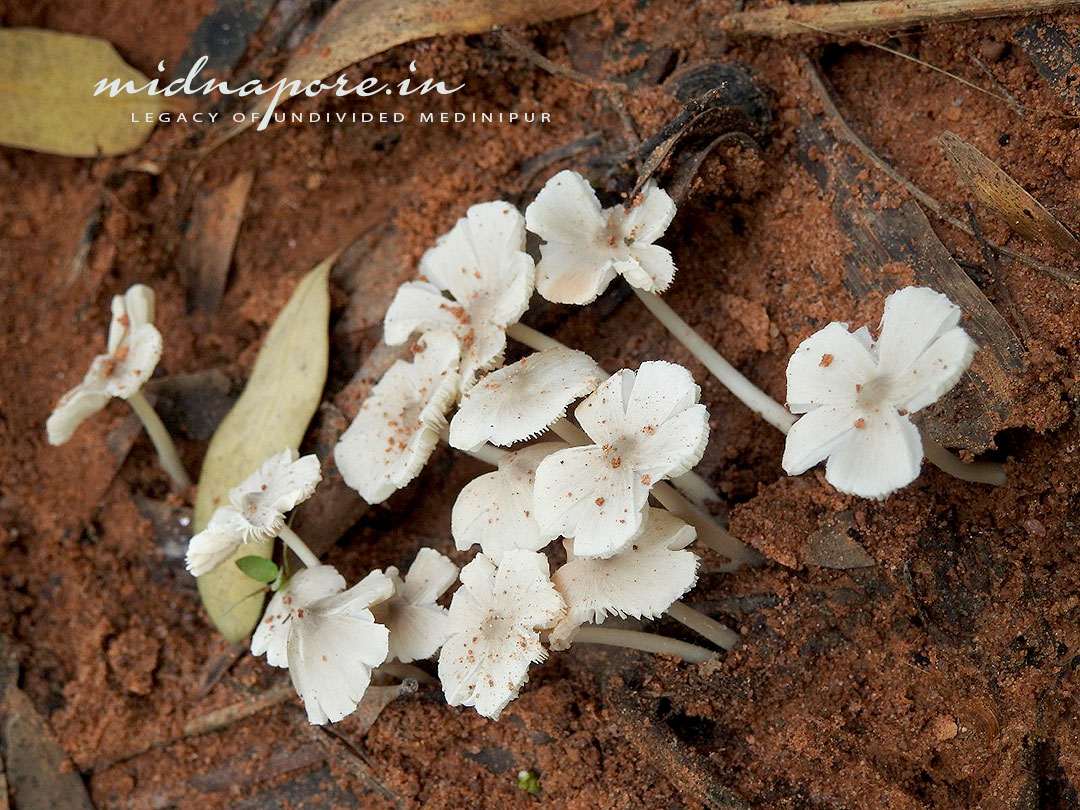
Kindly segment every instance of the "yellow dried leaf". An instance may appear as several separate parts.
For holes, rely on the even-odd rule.
[[[193,531],[203,530],[216,507],[228,502],[228,492],[253,472],[264,459],[289,447],[297,448],[320,402],[328,365],[329,343],[329,272],[334,257],[319,264],[301,280],[289,301],[269,331],[242,395],[213,435],[201,472],[194,512]],[[234,563],[240,556],[272,556],[273,541],[244,545],[232,558],[198,580],[199,591],[209,615],[223,635],[233,643],[242,639],[255,627],[262,614],[263,594],[256,582],[242,573]]]
[[[119,79],[122,86],[131,80],[136,88],[146,86],[147,78],[124,62],[109,42],[96,38],[29,28],[0,29],[0,144],[72,157],[92,157],[125,153],[138,148],[149,136],[155,124],[145,121],[148,112],[153,119],[163,106],[162,98],[145,92],[134,94],[122,93],[113,98],[107,92],[94,96],[95,85],[102,79]]]
[[[1018,234],[1024,237],[1046,243],[1075,256],[1080,256],[1080,242],[1049,211],[1003,170],[977,149],[949,131],[940,135],[938,140],[960,178],[973,192],[977,200],[988,208]]]

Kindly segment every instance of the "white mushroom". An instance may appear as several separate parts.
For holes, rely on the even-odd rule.
[[[347,591],[345,579],[330,565],[317,565],[299,571],[274,595],[253,635],[251,649],[255,656],[266,654],[269,665],[288,668],[295,689],[303,700],[309,721],[317,725],[339,721],[354,711],[369,685],[371,670],[383,663],[387,658],[389,631],[375,620],[370,607],[391,598],[394,590],[393,581],[381,572],[373,572]]]
[[[229,558],[241,544],[268,540],[278,536],[285,528],[285,514],[312,495],[321,479],[321,465],[314,453],[300,458],[293,448],[265,460],[256,471],[229,493],[230,503],[217,508],[209,520],[206,528],[192,537],[187,551],[186,566],[194,576],[203,576]]]
[[[396,361],[373,389],[350,426],[342,435],[334,450],[335,462],[346,483],[355,490],[370,504],[380,503],[413,480],[429,459],[447,422],[445,416],[458,394],[458,343],[451,334],[441,331],[427,333],[420,342],[420,349],[411,362]]]
[[[845,323],[833,322],[804,341],[790,359],[787,370],[789,410],[804,414],[790,429],[784,450],[783,469],[794,476],[827,459],[825,478],[840,491],[868,498],[883,498],[917,478],[924,453],[918,429],[908,416],[932,403],[953,387],[969,366],[977,346],[959,325],[961,310],[941,294],[928,288],[910,287],[891,294],[885,302],[879,340],[875,343],[866,327],[851,333]]]
[[[465,450],[473,450],[486,442],[505,447],[540,434],[563,416],[571,403],[594,390],[605,375],[598,365],[586,353],[565,348],[556,348],[532,354],[515,363],[486,375],[465,394],[450,425],[449,442],[451,446]]]
[[[497,471],[477,477],[461,490],[452,510],[451,529],[457,548],[464,552],[476,543],[495,564],[499,564],[505,552],[514,549],[539,551],[555,539],[559,534],[542,532],[534,515],[534,491],[535,471],[540,462],[552,453],[567,446],[561,442],[543,442],[508,454],[499,463]]]
[[[505,202],[498,201],[474,205],[420,260],[420,274],[426,280],[406,282],[399,288],[386,314],[384,324],[385,341],[392,346],[402,344],[413,334],[437,330],[450,331],[459,341],[461,349],[461,388],[468,389],[478,372],[492,368],[501,363],[506,341],[506,327],[520,318],[527,308],[534,286],[535,269],[531,257],[526,253],[524,220],[515,207]]]
[[[537,468],[534,498],[537,518],[541,531],[575,538],[575,554],[585,557],[607,557],[619,552],[637,536],[642,526],[642,513],[651,489],[658,481],[685,473],[700,460],[708,439],[708,415],[704,406],[697,404],[700,390],[685,367],[662,361],[643,362],[637,373],[624,369],[607,380],[575,409],[577,420],[594,444],[564,449],[544,459]]]
[[[449,705],[474,706],[479,714],[495,720],[528,680],[528,667],[545,659],[547,654],[540,641],[539,631],[553,627],[561,618],[564,610],[563,601],[549,579],[548,560],[541,554],[514,549],[505,553],[498,567],[481,552],[460,571],[462,586],[455,593],[450,607],[451,637],[442,647],[437,670]]]
[[[601,294],[616,275],[622,274],[633,287],[652,292],[664,291],[673,281],[675,268],[670,251],[652,243],[663,235],[676,213],[676,205],[667,193],[650,180],[628,208],[620,205],[603,210],[589,181],[576,172],[564,170],[550,179],[525,211],[527,228],[545,240],[541,247],[541,259],[536,268],[536,290],[549,301],[572,304],[588,304]]]
[[[564,540],[568,561],[554,573],[552,579],[567,605],[567,614],[551,634],[552,648],[565,649],[570,643],[577,628],[584,623],[601,624],[609,614],[639,618],[657,618],[696,583],[698,557],[686,548],[696,537],[694,529],[665,510],[648,508],[644,529],[631,545],[618,554],[605,559],[575,557],[573,539]]]
[[[82,382],[63,395],[46,422],[47,438],[52,445],[61,445],[67,442],[81,423],[104,407],[112,396],[127,400],[141,420],[157,451],[162,464],[180,490],[185,490],[192,484],[180,460],[174,444],[165,427],[141,391],[142,386],[150,379],[162,354],[162,336],[154,325],[155,297],[152,288],[137,283],[122,296],[114,296],[111,305],[112,314],[107,342],[107,353],[95,357]]]
[[[111,397],[127,399],[139,392],[143,384],[150,379],[162,353],[162,337],[153,323],[155,299],[152,289],[145,285],[133,285],[123,296],[114,296],[106,354],[96,356],[82,382],[63,396],[47,421],[48,440],[54,445],[64,444],[84,420],[105,406]]]
[[[450,635],[448,611],[436,602],[457,580],[458,568],[450,559],[431,548],[421,548],[404,578],[400,576],[396,567],[388,567],[385,572],[394,585],[393,597],[373,608],[376,619],[390,630],[388,661],[395,660],[406,663],[431,657]]]

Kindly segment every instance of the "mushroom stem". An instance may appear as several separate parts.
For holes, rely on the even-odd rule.
[[[408,664],[397,661],[389,661],[382,664],[378,667],[376,671],[398,679],[400,681],[411,679],[424,684],[437,684],[439,681],[423,670],[412,664]]]
[[[689,351],[707,368],[710,373],[738,399],[769,423],[786,435],[796,419],[784,407],[755,385],[737,370],[703,339],[666,303],[658,295],[632,287],[633,291],[646,307],[671,333]]]
[[[671,486],[662,482],[653,486],[652,495],[670,512],[695,528],[702,544],[728,558],[732,563],[721,567],[721,571],[734,571],[746,565],[753,566],[762,563],[762,558],[757,553],[743,544],[715,522],[710,515]],[[551,426],[551,430],[568,443],[574,445],[592,444],[591,440],[583,430],[563,417]]]
[[[288,525],[284,525],[278,535],[284,543],[300,560],[306,567],[310,568],[320,565],[319,559],[306,544]]]
[[[1006,474],[1002,465],[992,462],[982,462],[966,463],[937,442],[924,430],[920,430],[925,458],[944,472],[964,481],[998,486],[1006,484]]]
[[[715,645],[726,650],[732,650],[741,640],[738,634],[723,624],[703,614],[680,601],[676,601],[665,611],[669,616],[710,641]]]
[[[689,663],[700,663],[715,657],[715,653],[703,647],[679,640],[640,631],[600,627],[593,625],[586,625],[578,629],[571,644],[591,643],[622,647],[652,653],[674,655]]]
[[[565,345],[535,329],[517,321],[506,328],[507,336],[537,351],[543,351],[555,348],[566,348]]]
[[[508,455],[509,451],[485,443],[480,447],[473,450],[462,450],[460,451],[484,463],[497,467],[502,460]],[[449,447],[453,447],[449,444],[449,430],[448,426],[444,426],[440,431],[440,440]],[[457,450],[460,448],[451,448]]]
[[[734,571],[746,566],[757,566],[763,562],[763,558],[755,551],[744,544],[719,525],[710,515],[689,501],[674,488],[664,482],[660,482],[652,487],[651,494],[670,512],[695,528],[697,532],[697,539],[706,547],[728,558],[732,562],[718,569],[724,571]]]
[[[166,427],[143,393],[139,391],[129,397],[127,401],[140,419],[158,454],[160,463],[172,480],[175,488],[183,492],[192,487],[192,482],[180,459],[177,449]]]

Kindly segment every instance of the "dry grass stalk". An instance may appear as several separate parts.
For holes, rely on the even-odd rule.
[[[1041,14],[1078,5],[1080,0],[889,0],[881,2],[876,1],[835,3],[809,6],[790,5],[731,14],[719,19],[718,26],[721,31],[732,34],[782,37],[808,33],[808,26],[835,34],[863,31],[902,29],[924,24],[1008,16]]]

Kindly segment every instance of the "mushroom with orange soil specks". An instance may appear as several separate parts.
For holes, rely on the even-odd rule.
[[[376,619],[390,630],[388,661],[396,660],[405,663],[429,658],[440,648],[450,634],[448,610],[436,603],[458,578],[458,568],[450,559],[431,548],[420,549],[403,579],[395,566],[384,570],[394,585],[393,596],[373,608]]]
[[[527,309],[534,287],[535,269],[532,258],[526,253],[524,218],[511,203],[496,201],[474,205],[421,259],[420,272],[423,280],[405,282],[398,290],[385,315],[383,336],[389,345],[401,345],[412,335],[437,330],[450,331],[461,345],[461,390],[471,387],[477,373],[499,366],[505,350],[507,326],[517,322]]]
[[[540,530],[573,538],[576,555],[588,557],[610,557],[625,548],[642,530],[644,509],[652,487],[663,479],[683,475],[701,459],[709,436],[708,413],[698,402],[700,390],[685,367],[662,361],[647,361],[635,372],[623,369],[608,379],[576,408],[575,417],[594,444],[567,448],[544,459],[537,468],[534,498]]]
[[[451,530],[458,550],[466,551],[476,543],[495,564],[499,564],[505,552],[515,549],[539,551],[557,538],[558,533],[544,533],[536,521],[534,502],[535,470],[542,460],[552,453],[567,447],[563,442],[543,442],[506,455],[500,460],[496,471],[477,477],[462,489],[454,504],[451,520]]]
[[[252,637],[251,649],[253,656],[266,655],[269,665],[288,669],[295,689],[303,700],[309,722],[316,725],[339,721],[354,711],[370,684],[371,671],[387,660],[389,631],[377,622],[370,607],[390,598],[395,590],[392,580],[377,570],[346,591],[346,580],[330,565],[316,565],[297,572],[273,597]]]
[[[603,209],[587,179],[568,169],[553,176],[526,210],[526,227],[546,241],[541,246],[542,259],[537,266],[537,291],[547,299],[559,303],[588,304],[600,294],[617,275],[622,274],[642,303],[734,396],[785,434],[793,420],[785,408],[744,376],[703,339],[657,294],[671,286],[676,270],[670,251],[653,243],[663,235],[676,213],[675,202],[651,180],[629,204]],[[512,336],[535,348],[544,348],[545,339],[518,325],[512,327]]]
[[[909,415],[929,405],[955,386],[970,364],[978,346],[959,325],[961,310],[942,294],[928,288],[907,287],[886,298],[879,339],[875,342],[866,327],[850,333],[847,324],[834,321],[801,343],[787,366],[788,401],[791,412],[804,414],[788,432],[782,464],[785,471],[795,476],[828,458],[824,477],[839,491],[867,498],[881,499],[912,482],[919,474],[924,454],[924,441]],[[985,483],[1003,483],[1001,469],[995,465],[961,465],[960,474],[977,481],[979,472],[989,473]]]
[[[471,451],[487,442],[503,447],[540,435],[565,414],[570,403],[592,392],[606,375],[593,359],[583,352],[565,348],[555,348],[534,353],[513,364],[494,371],[484,377],[465,394],[450,425],[449,442],[452,447]]]
[[[107,353],[95,357],[82,382],[63,395],[46,422],[48,441],[53,445],[61,445],[67,442],[81,423],[104,407],[113,396],[126,400],[140,418],[158,453],[160,461],[178,489],[186,491],[192,484],[168,431],[142,392],[142,387],[151,377],[162,354],[162,336],[154,325],[155,294],[147,285],[135,284],[123,295],[114,296],[111,305],[112,315],[107,342]]]
[[[553,628],[562,617],[566,606],[550,581],[548,559],[542,554],[520,550],[512,550],[505,553],[498,567],[482,552],[460,571],[461,586],[455,593],[450,606],[451,637],[443,646],[439,656],[438,672],[448,704],[472,706],[483,716],[496,719],[527,681],[529,664],[542,662],[548,655],[540,640],[540,631]]]
[[[527,228],[542,238],[541,259],[537,266],[537,292],[552,302],[585,305],[596,299],[617,275],[622,275],[632,286],[650,292],[660,292],[668,288],[674,279],[675,267],[670,251],[653,243],[663,235],[676,213],[675,203],[667,193],[650,180],[629,208],[619,205],[603,209],[588,181],[575,171],[565,170],[551,177],[525,211]]]
[[[321,465],[314,453],[300,458],[295,450],[288,449],[265,460],[256,471],[229,493],[230,503],[216,508],[205,529],[191,537],[186,557],[186,568],[195,576],[203,576],[228,559],[243,543],[253,543],[272,539],[285,532],[285,514],[312,495],[321,479]]]
[[[692,527],[662,509],[647,508],[644,530],[631,545],[608,559],[576,557],[573,539],[564,540],[568,561],[555,572],[551,579],[567,604],[567,613],[550,635],[553,649],[564,649],[569,646],[578,627],[587,623],[601,624],[608,615],[650,619],[657,618],[694,585],[697,579],[698,557],[687,549],[697,534]]]
[[[459,377],[459,347],[453,335],[443,330],[425,333],[412,362],[396,361],[375,386],[352,423],[339,439],[334,451],[335,462],[346,483],[355,490],[370,504],[380,503],[413,480],[429,459],[447,422],[446,414],[457,398]]]

